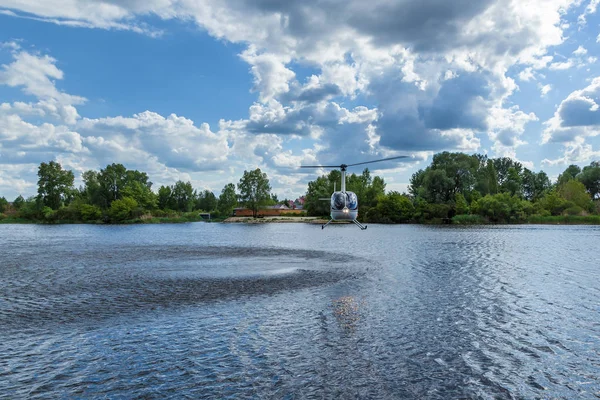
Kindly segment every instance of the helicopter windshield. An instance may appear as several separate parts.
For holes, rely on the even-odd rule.
[[[347,197],[347,201],[346,203],[348,208],[352,210],[357,209],[358,207],[358,203],[356,194],[352,192],[348,192],[346,193]]]
[[[332,195],[331,204],[332,208],[338,210],[342,210],[346,205],[346,196],[341,192],[336,192]]]
[[[345,208],[352,210],[356,210],[358,207],[358,202],[356,194],[352,192],[335,192],[332,196],[331,201],[331,205],[332,209],[338,210],[342,210]]]

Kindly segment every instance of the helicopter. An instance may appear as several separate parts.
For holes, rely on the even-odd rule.
[[[352,164],[342,164],[338,166],[328,165],[308,165],[300,166],[300,168],[339,168],[341,172],[341,191],[336,191],[334,186],[334,192],[329,199],[320,198],[319,200],[330,200],[331,208],[331,218],[327,223],[322,225],[322,230],[333,221],[351,221],[363,231],[368,227],[357,221],[358,213],[358,200],[355,192],[346,191],[346,169],[349,167],[379,162],[405,158],[409,156],[396,156],[387,158]]]

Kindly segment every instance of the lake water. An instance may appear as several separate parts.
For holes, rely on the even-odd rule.
[[[574,226],[501,226],[470,228],[371,225],[365,232],[353,226],[330,226],[323,230],[316,224],[273,224],[253,225],[194,223],[178,225],[111,226],[73,225],[0,225],[0,399],[34,398],[287,398],[599,398],[600,390],[600,227]]]

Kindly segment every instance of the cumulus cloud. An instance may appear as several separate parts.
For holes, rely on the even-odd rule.
[[[0,83],[12,87],[18,87],[26,94],[38,98],[39,102],[30,106],[37,109],[40,113],[53,115],[68,124],[74,124],[79,117],[75,105],[83,104],[86,100],[84,97],[68,94],[59,90],[56,86],[56,80],[62,80],[64,76],[63,71],[56,66],[56,60],[48,55],[32,54],[22,50],[13,42],[12,50],[13,62],[0,68]]]
[[[388,155],[445,150],[479,151],[481,134],[492,139],[496,153],[511,154],[525,142],[521,138],[525,125],[538,117],[507,102],[518,86],[507,74],[511,67],[518,66],[520,81],[543,79],[539,71],[545,68],[558,71],[590,63],[582,46],[566,61],[554,62],[547,50],[564,42],[563,30],[569,27],[561,17],[579,0],[502,0],[466,1],[374,0],[279,2],[268,0],[168,0],[84,2],[73,0],[51,0],[44,2],[3,0],[0,6],[13,15],[74,26],[154,32],[146,16],[191,21],[217,39],[243,44],[242,59],[248,63],[257,97],[246,115],[235,121],[221,121],[217,133],[207,126],[176,115],[164,116],[148,111],[128,117],[80,119],[76,107],[86,99],[61,92],[54,83],[64,77],[52,57],[15,51],[14,62],[3,68],[0,82],[16,87],[37,98],[37,103],[6,103],[6,115],[54,117],[80,136],[81,146],[96,155],[114,153],[133,162],[146,161],[185,173],[219,167],[226,161],[239,167],[255,162],[273,170],[304,161],[334,162]],[[298,81],[296,64],[317,71],[302,82]],[[309,151],[291,150],[293,140]],[[539,89],[544,96],[552,87],[542,84]],[[591,0],[585,15],[596,12]],[[233,170],[220,167],[222,174],[233,174]],[[291,184],[279,173],[278,182]]]
[[[577,138],[583,138],[589,136],[596,136],[600,131],[597,126],[600,125],[600,107],[598,103],[598,99],[600,95],[600,77],[596,77],[592,81],[589,86],[581,90],[574,91],[561,102],[552,118],[545,122],[546,128],[543,134],[543,142],[560,142],[558,143],[573,142]]]
[[[77,128],[84,137],[84,141],[89,148],[99,151],[105,150],[109,153],[119,154],[119,158],[125,157],[132,158],[154,156],[168,167],[186,171],[201,171],[218,169],[220,163],[225,161],[229,153],[229,147],[225,136],[212,132],[206,123],[197,128],[192,120],[172,114],[166,118],[154,112],[147,111],[130,117],[112,117],[97,119],[91,119],[85,118],[77,124]]]
[[[564,157],[556,160],[545,160],[546,164],[552,165],[569,161],[586,161],[598,155],[587,142],[588,138],[600,135],[600,106],[598,102],[600,95],[600,77],[596,77],[586,88],[572,92],[561,102],[552,118],[545,122],[546,127],[542,135],[542,143],[561,143],[564,147]]]

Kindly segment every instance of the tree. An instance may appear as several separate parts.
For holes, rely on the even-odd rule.
[[[170,209],[174,210],[175,208],[174,201],[172,195],[172,191],[170,186],[160,186],[158,193],[158,205],[159,209],[163,210]]]
[[[512,196],[516,195],[520,196],[522,191],[521,187],[522,183],[522,180],[518,170],[514,167],[510,167],[504,182],[502,186],[502,191],[508,193]]]
[[[122,198],[122,191],[124,188],[127,181],[127,169],[121,164],[116,164],[114,163],[101,170],[97,176],[102,204],[102,208],[109,208],[112,202]]]
[[[551,183],[546,173],[542,171],[536,174],[528,169],[526,167],[522,174],[522,194],[525,199],[529,201],[535,202],[542,198],[551,188]]]
[[[83,190],[81,190],[82,196],[88,204],[96,205],[97,206],[106,208],[106,199],[103,195],[99,180],[99,173],[93,170],[90,170],[83,172],[82,177],[84,184]]]
[[[564,199],[573,203],[577,206],[584,210],[589,211],[592,209],[593,204],[592,204],[590,195],[587,192],[585,186],[581,182],[574,180],[569,180],[559,186],[558,191],[559,195]]]
[[[122,195],[125,197],[129,197],[135,200],[141,208],[148,210],[156,209],[158,204],[157,199],[157,195],[151,191],[150,187],[138,180],[132,180],[127,182],[126,186],[122,189]]]
[[[25,200],[22,195],[20,195],[14,200],[12,205],[15,210],[20,210],[23,205],[24,205],[25,201]]]
[[[479,194],[487,195],[488,194],[496,194],[498,191],[498,176],[494,164],[493,160],[486,160],[485,165],[480,164],[477,174],[477,180],[474,189],[479,192]]]
[[[330,214],[330,205],[329,198],[331,197],[333,190],[333,184],[326,176],[322,176],[313,181],[308,182],[308,189],[305,198],[304,208],[306,209],[308,215],[317,216],[322,216]],[[321,199],[328,199],[326,200],[319,200]]]
[[[176,210],[182,212],[188,212],[192,211],[194,203],[194,190],[190,182],[185,182],[178,180],[171,190],[171,195],[173,200],[173,204]]]
[[[72,194],[73,191],[74,175],[72,171],[68,170],[63,170],[61,164],[51,161],[48,163],[41,163],[38,170],[38,199],[43,205],[55,210],[59,208]]]
[[[240,199],[245,206],[246,207],[252,210],[254,219],[257,217],[259,208],[265,204],[270,200],[270,193],[271,187],[266,173],[262,173],[258,167],[256,170],[250,171],[244,171],[244,173],[238,184],[238,188],[240,192]]]
[[[423,180],[424,196],[427,201],[431,203],[445,203],[452,199],[455,191],[455,180],[447,176],[446,171],[442,169],[428,169],[425,173]]]
[[[591,197],[594,199],[600,196],[600,162],[594,161],[588,166],[584,167],[581,173],[577,177],[578,180],[583,183]]]
[[[517,174],[521,174],[523,168],[521,163],[515,161],[508,157],[503,157],[501,158],[493,159],[494,168],[497,174],[497,181],[500,191],[509,191],[503,186],[509,177],[509,172],[510,168],[514,168],[516,170]]]
[[[216,196],[212,192],[208,190],[204,190],[196,194],[196,209],[205,211],[209,212],[215,210],[217,207],[217,200]]]
[[[412,219],[414,215],[415,209],[411,201],[407,196],[395,191],[393,191],[385,195],[379,197],[376,207],[370,210],[367,215],[367,219],[372,222],[395,223],[406,222]]]
[[[234,183],[228,183],[223,189],[219,197],[218,202],[218,209],[221,216],[228,216],[232,214],[233,209],[237,206],[238,200]]]
[[[363,205],[370,207],[373,207],[377,205],[377,199],[381,196],[385,194],[386,183],[385,183],[384,179],[376,175],[367,189],[365,202]]]
[[[570,180],[574,180],[579,173],[581,172],[581,168],[578,166],[573,164],[568,166],[566,170],[563,173],[559,175],[557,183],[559,186],[569,181]]]
[[[0,197],[0,213],[3,213],[8,207],[8,202],[5,197]]]

